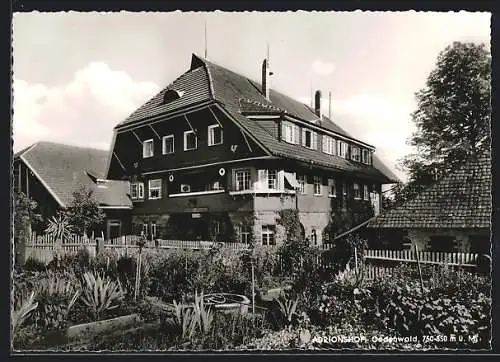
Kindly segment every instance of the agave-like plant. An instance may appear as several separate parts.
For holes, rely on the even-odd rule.
[[[58,214],[60,215],[54,216],[50,220],[49,218],[48,226],[45,231],[48,234],[52,236],[57,240],[63,243],[70,238],[73,229],[67,217],[62,214]]]
[[[203,291],[199,296],[197,292],[195,294],[194,311],[199,327],[202,333],[206,334],[210,331],[214,317],[212,311],[208,308],[205,309]]]
[[[288,323],[289,325],[292,321],[292,317],[296,314],[296,310],[298,305],[298,298],[294,299],[289,299],[282,295],[281,297],[277,299],[277,302],[279,306],[280,311]]]
[[[12,333],[14,334],[18,329],[29,317],[32,312],[37,308],[38,304],[35,300],[35,292],[33,291],[28,295],[24,294],[15,302],[17,302],[11,314]]]
[[[174,299],[173,303],[176,321],[182,333],[182,339],[187,337],[192,338],[196,331],[198,330],[203,334],[209,333],[213,324],[214,317],[212,312],[209,308],[205,308],[203,294],[202,292],[199,296],[197,292],[195,294],[195,299],[193,304],[187,307],[177,303]]]
[[[93,272],[87,272],[83,275],[82,288],[82,301],[91,311],[95,320],[99,320],[104,312],[115,309],[120,305],[118,303],[122,301],[124,297],[124,293],[120,283],[109,278]]]

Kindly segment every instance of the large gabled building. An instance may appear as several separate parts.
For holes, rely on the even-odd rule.
[[[258,243],[273,244],[282,240],[284,231],[276,222],[278,209],[293,208],[298,209],[304,234],[314,243],[322,244],[322,233],[333,215],[348,211],[361,214],[380,209],[382,184],[393,183],[398,179],[374,154],[375,147],[353,137],[320,113],[321,96],[317,93],[314,109],[270,88],[268,60],[262,64],[262,80],[260,84],[193,54],[189,70],[139,108],[115,127],[106,173],[107,179],[130,180],[130,196],[133,202],[132,218],[135,232],[143,231],[164,239],[173,238],[235,240],[245,242],[252,235]]]

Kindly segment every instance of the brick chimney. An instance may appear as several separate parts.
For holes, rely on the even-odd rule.
[[[315,114],[319,117],[321,117],[321,91],[319,90],[318,89],[315,93],[315,106],[314,104]]]

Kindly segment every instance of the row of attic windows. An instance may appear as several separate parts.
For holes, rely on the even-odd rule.
[[[216,124],[208,126],[208,146],[213,146],[223,144],[223,129],[219,124]],[[183,150],[186,151],[194,150],[198,148],[198,136],[194,130],[188,130],[183,133]],[[165,155],[175,153],[175,137],[173,133],[162,137],[162,154]],[[154,142],[152,138],[147,140],[143,141],[143,158],[154,157]]]
[[[325,134],[321,135],[310,129],[306,128],[302,128],[292,122],[284,121],[281,126],[281,139],[287,143],[298,144],[310,149],[317,150],[318,148],[318,136],[321,136],[322,152],[331,155],[335,155],[344,158],[370,165],[372,164],[372,154],[371,150],[354,145]]]

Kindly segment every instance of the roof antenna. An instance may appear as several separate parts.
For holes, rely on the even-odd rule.
[[[207,22],[205,18],[205,26],[204,30],[205,42],[204,54],[204,58],[207,59]]]
[[[329,91],[329,112],[328,117],[331,121],[331,97],[332,93],[333,92]]]

